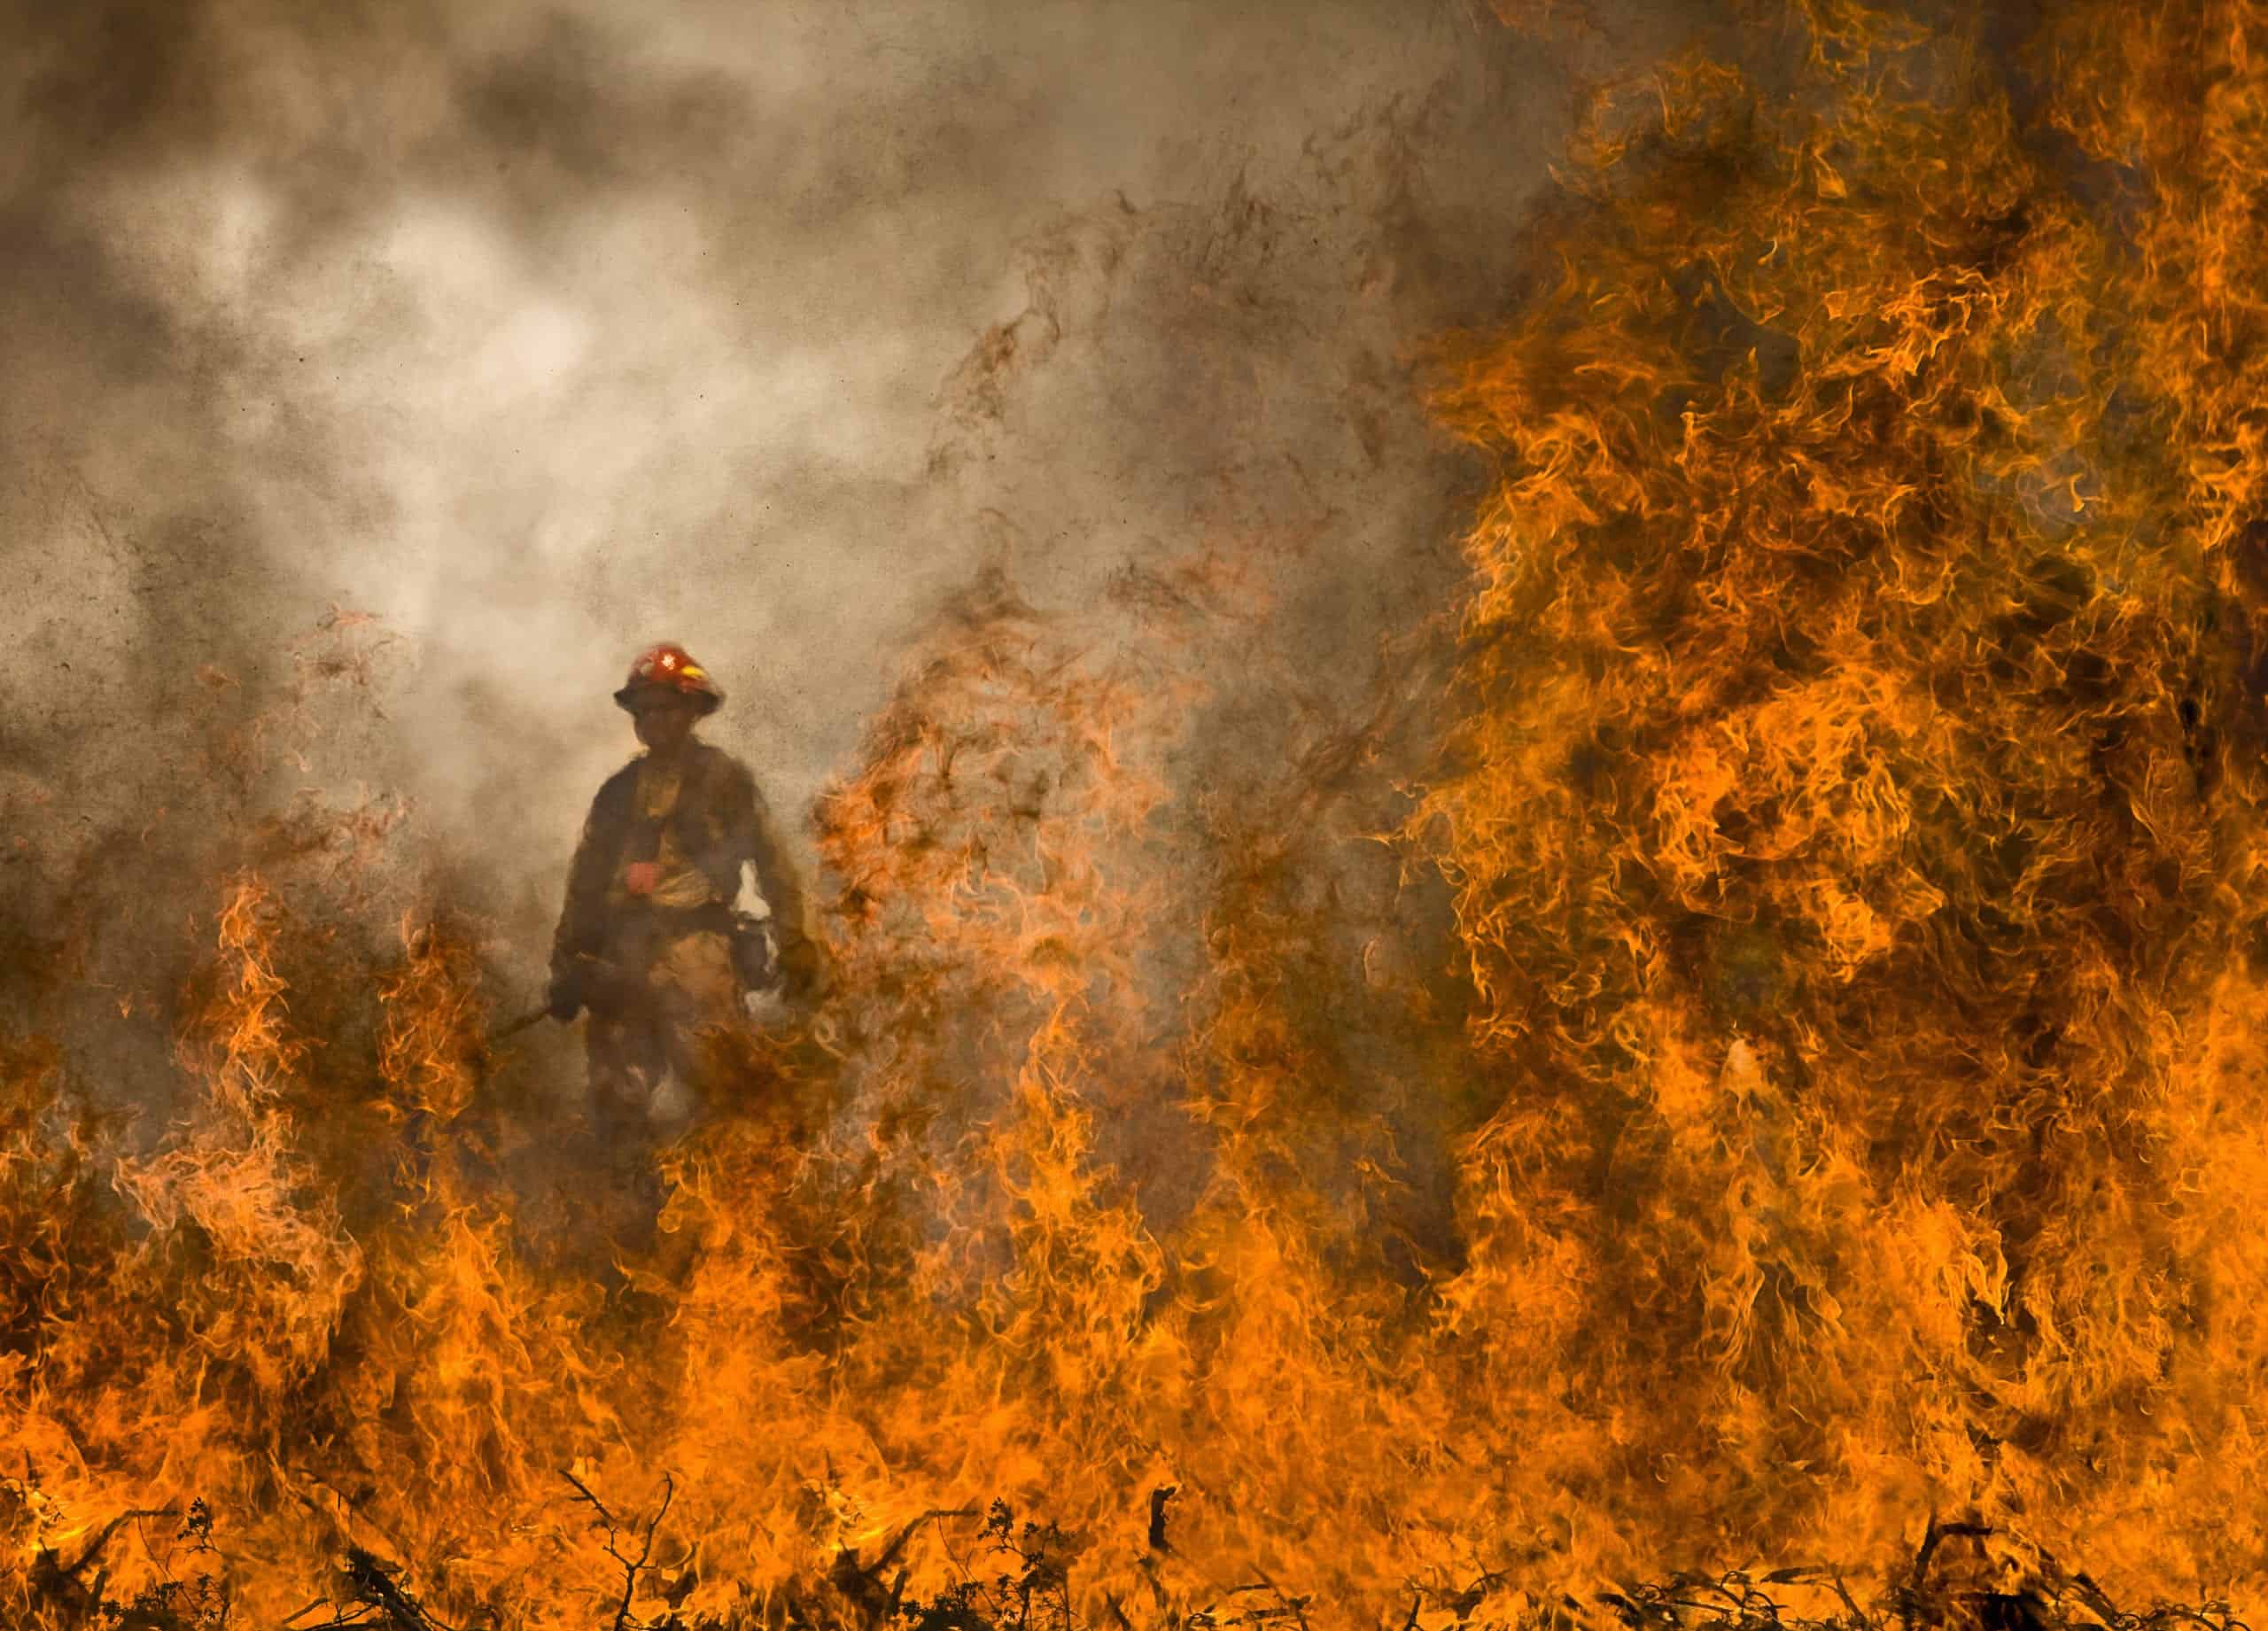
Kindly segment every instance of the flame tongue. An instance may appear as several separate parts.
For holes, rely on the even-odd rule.
[[[2258,724],[2219,634],[2254,462],[2230,440],[2208,462],[2184,445],[2253,367],[2210,281],[2176,291],[2174,266],[2218,265],[2237,212],[2164,145],[2198,87],[2214,144],[2233,140],[2225,106],[2194,75],[2258,74],[2233,12],[2196,62],[2159,21],[2063,7],[2038,50],[2060,73],[2042,116],[2118,163],[2150,156],[2140,236],[2057,169],[1969,66],[1858,10],[1816,8],[1818,97],[1769,104],[1711,66],[1673,77],[1663,130],[1634,144],[1604,121],[1559,283],[1441,399],[1452,422],[1503,454],[1508,479],[1469,545],[1478,574],[1461,770],[1431,789],[1418,827],[1456,882],[1488,1040],[1518,1086],[1472,1148],[1473,1268],[1452,1294],[1461,1326],[1501,1365],[1548,1364],[1606,1440],[1601,1465],[1565,1468],[1639,1534],[1717,1534],[1821,1555],[1891,1557],[1920,1504],[1950,1506],[2124,1570],[2251,1578],[2258,1536],[2205,1492],[2256,1399],[2257,1333],[2202,1316],[2200,1301],[2257,1272],[2260,1235],[2193,1176],[2243,1184],[2259,1150],[2256,1071],[2208,1090],[2198,1075],[2259,998],[2244,965],[2257,781],[2211,734]],[[1500,1309],[1551,1309],[1542,1354],[1490,1328]],[[1951,88],[1899,102],[1899,80]]]

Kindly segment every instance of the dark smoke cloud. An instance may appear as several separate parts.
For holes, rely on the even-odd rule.
[[[1453,3],[565,6],[102,2],[11,9],[0,112],[0,799],[10,826],[8,939],[18,991],[58,897],[116,897],[120,920],[174,928],[220,798],[201,787],[206,744],[254,716],[293,670],[293,641],[334,606],[374,613],[400,636],[383,670],[384,721],[278,782],[398,788],[534,968],[583,803],[630,744],[607,693],[638,646],[679,637],[718,670],[734,701],[718,730],[792,812],[843,766],[928,615],[990,566],[1041,607],[1091,604],[1114,582],[1216,540],[1270,563],[1272,608],[1197,731],[1188,773],[1227,785],[1358,698],[1385,633],[1439,607],[1477,474],[1424,423],[1411,370],[1429,336],[1500,313],[1519,273],[1519,224],[1570,122],[1572,77],[1649,62],[1681,35],[1674,8],[1602,18],[1602,30],[1540,40]],[[169,968],[114,949],[97,967],[129,985]]]

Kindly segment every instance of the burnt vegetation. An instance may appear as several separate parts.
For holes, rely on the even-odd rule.
[[[588,1623],[605,1631],[1082,1631],[1141,1625],[1162,1631],[1253,1631],[1288,1626],[1309,1631],[1314,1599],[1263,1579],[1228,1588],[1205,1606],[1169,1610],[1161,1593],[1138,1608],[1107,1592],[1098,1618],[1082,1614],[1072,1589],[1068,1538],[1051,1523],[1019,1518],[1007,1503],[921,1514],[867,1562],[844,1548],[822,1576],[785,1584],[765,1607],[725,1616],[681,1614],[676,1605],[686,1594],[650,1564],[672,1492],[669,1480],[653,1512],[619,1518],[571,1474],[564,1474],[624,1574],[619,1601],[595,1610]],[[1412,1590],[1404,1631],[1432,1622],[1488,1631],[1562,1631],[1577,1627],[1641,1631],[2249,1631],[2224,1602],[2124,1611],[2087,1575],[2048,1568],[2028,1582],[1992,1588],[1940,1566],[1948,1552],[1989,1539],[1992,1526],[1930,1518],[1907,1574],[1863,1604],[1842,1571],[1819,1565],[1706,1574],[1689,1572],[1539,1605],[1514,1619],[1480,1613],[1498,1580],[1486,1571],[1461,1588]],[[195,1501],[173,1538],[185,1544],[181,1576],[141,1588],[125,1603],[108,1596],[99,1554],[126,1523],[174,1519],[173,1512],[123,1513],[69,1564],[45,1547],[36,1550],[29,1574],[35,1623],[75,1631],[239,1631],[252,1622],[234,1609],[223,1574],[197,1567],[204,1557],[219,1558],[212,1512]],[[335,1561],[331,1593],[281,1623],[289,1631],[470,1631],[471,1625],[509,1626],[509,1619],[451,1623],[420,1602],[405,1571],[356,1548]],[[926,1529],[939,1532],[945,1572],[929,1596],[909,1588],[908,1544]],[[1172,1489],[1153,1492],[1152,1551],[1169,1550],[1163,1517]],[[0,1480],[0,1497],[21,1508],[31,1482]],[[1799,1612],[1784,1600],[1806,1587],[1805,1602],[1831,1601],[1826,1613]]]

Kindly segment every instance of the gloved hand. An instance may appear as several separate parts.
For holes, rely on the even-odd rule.
[[[562,1024],[571,1022],[585,1004],[579,982],[570,971],[554,974],[548,989],[548,1000],[551,1017]]]

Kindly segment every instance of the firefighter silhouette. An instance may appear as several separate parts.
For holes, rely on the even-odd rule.
[[[809,928],[805,898],[752,773],[738,759],[695,736],[695,726],[724,701],[711,674],[680,646],[663,643],[640,655],[614,700],[630,713],[643,752],[604,781],[594,797],[572,862],[552,953],[549,1010],[563,1023],[588,1010],[586,1042],[597,1132],[611,1146],[628,1151],[644,1143],[658,1089],[673,1076],[702,1114],[719,1109],[729,1090],[720,1041],[747,1021],[746,993],[776,985],[790,1000],[808,997],[822,980],[823,959]],[[736,910],[747,866],[770,911],[769,927]]]

